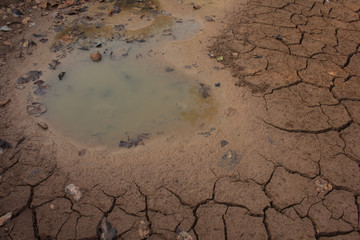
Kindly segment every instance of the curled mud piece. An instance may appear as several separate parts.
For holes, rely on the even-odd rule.
[[[29,83],[27,82],[33,81],[37,79],[41,76],[42,76],[42,72],[40,71],[30,71],[19,78],[17,79],[17,83],[20,84]]]
[[[47,108],[41,103],[37,102],[33,102],[32,104],[27,106],[26,109],[27,113],[30,115],[37,117],[45,113],[46,111],[47,113]]]

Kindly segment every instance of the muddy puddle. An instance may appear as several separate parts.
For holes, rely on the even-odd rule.
[[[90,146],[105,146],[116,147],[121,143],[135,142],[141,144],[158,135],[179,133],[197,127],[215,116],[216,112],[216,102],[209,87],[202,85],[199,79],[186,75],[186,69],[195,66],[176,66],[166,61],[163,55],[165,46],[173,42],[185,40],[193,37],[199,33],[201,26],[195,20],[182,20],[163,16],[146,27],[127,31],[125,35],[127,40],[110,41],[100,38],[91,40],[98,48],[92,47],[88,52],[75,48],[62,62],[55,71],[48,71],[44,76],[51,87],[47,94],[41,97],[41,101],[47,106],[48,112],[43,116],[56,131],[75,142]],[[91,61],[89,53],[97,51],[102,54],[102,59],[99,63]],[[129,38],[135,39],[139,38],[147,40],[128,42]],[[62,72],[65,73],[60,81],[58,74]],[[122,144],[126,147],[132,147],[136,145]]]

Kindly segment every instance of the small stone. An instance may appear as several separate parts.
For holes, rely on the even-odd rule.
[[[209,16],[205,16],[205,19],[209,22],[214,22],[215,20],[213,17]]]
[[[226,140],[221,140],[220,144],[221,146],[222,147],[223,147],[229,144]]]
[[[79,187],[78,187],[74,184],[70,184],[65,187],[65,193],[69,193],[73,197],[75,201],[79,201],[82,196],[82,194]]]
[[[176,230],[175,236],[176,240],[193,240],[193,237],[187,232],[182,230],[178,230],[177,232]]]
[[[29,24],[29,27],[34,27],[36,24],[32,22],[32,23]]]
[[[41,127],[41,128],[45,130],[48,129],[48,125],[46,123],[42,122],[38,122],[37,125]]]
[[[10,143],[4,140],[0,139],[0,147],[3,148],[11,148],[12,146]]]
[[[282,36],[280,34],[276,34],[274,37],[275,39],[282,40]]]
[[[240,55],[236,52],[233,52],[232,55],[234,57],[238,57]]]
[[[201,6],[199,5],[195,5],[192,7],[196,10],[202,9],[201,8]]]
[[[9,41],[4,41],[3,44],[5,46],[11,46],[13,44]]]
[[[107,217],[103,217],[100,224],[100,240],[112,240],[116,238],[117,233],[117,229],[112,227],[112,225],[107,221]]]
[[[91,53],[91,57],[90,55],[92,61],[97,62],[101,61],[102,57],[101,53],[98,51],[94,54],[95,53]]]
[[[39,41],[39,42],[44,43],[45,43],[49,40],[46,38],[41,38]]]
[[[221,83],[215,83],[215,87],[220,87],[221,85]]]
[[[25,86],[21,85],[19,86],[15,86],[15,88],[21,90],[25,89]]]
[[[53,210],[55,209],[55,206],[52,202],[50,205],[50,209]]]
[[[81,156],[85,155],[86,151],[86,149],[83,149],[79,151],[78,154],[80,156]]]
[[[27,23],[31,20],[30,17],[27,17],[22,20],[22,24],[26,24]]]
[[[17,16],[20,16],[25,14],[20,11],[21,10],[16,9],[12,9],[12,13]]]
[[[47,64],[49,65],[49,69],[51,70],[55,70],[58,64],[59,66],[60,62],[56,59],[53,59],[51,63]]]
[[[28,82],[33,81],[37,79],[41,76],[42,76],[42,72],[40,71],[30,71],[19,78],[17,79],[17,83],[19,84],[23,84]]]
[[[174,71],[174,68],[170,67],[165,67],[165,71],[167,72],[171,72]]]
[[[10,27],[6,26],[1,26],[0,28],[0,32],[1,31],[7,32],[12,30]]]
[[[151,230],[149,226],[149,223],[147,221],[143,221],[143,219],[140,223],[138,231],[139,231],[140,240],[141,239],[146,239],[150,236],[151,232]]]
[[[320,192],[326,193],[332,190],[333,188],[332,184],[331,184],[325,180],[324,180],[320,178],[315,181],[315,182],[317,189],[317,190],[320,194]]]
[[[21,45],[25,48],[27,48],[29,45],[29,41],[25,40],[27,41],[23,41],[25,42]]]
[[[4,215],[0,217],[0,227],[1,227],[7,223],[11,218],[12,216],[12,212],[9,212]]]
[[[58,76],[58,79],[61,80],[62,80],[65,75],[65,72],[60,72]]]
[[[114,25],[114,30],[117,31],[121,31],[125,30],[125,25],[121,24],[117,25]]]

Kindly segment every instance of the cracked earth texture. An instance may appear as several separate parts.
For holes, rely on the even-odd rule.
[[[150,239],[174,239],[174,234],[177,229],[187,230],[194,239],[284,239],[353,240],[360,239],[359,224],[360,190],[360,7],[358,0],[328,1],[324,0],[249,0],[240,4],[238,10],[228,18],[223,33],[209,43],[209,52],[217,56],[223,56],[224,71],[231,71],[232,77],[227,77],[223,88],[231,90],[238,100],[237,104],[228,104],[238,109],[234,116],[226,117],[226,124],[232,124],[232,128],[216,134],[216,140],[199,136],[207,145],[196,152],[195,145],[191,140],[175,145],[176,158],[162,153],[161,149],[155,154],[136,150],[124,154],[124,158],[132,159],[134,176],[120,168],[115,170],[116,160],[110,157],[104,160],[104,165],[93,166],[81,157],[65,153],[59,156],[57,142],[44,140],[43,132],[24,137],[24,130],[16,131],[11,123],[2,128],[1,137],[15,143],[13,148],[5,151],[1,156],[0,201],[0,213],[13,212],[12,220],[0,229],[1,237],[5,239],[98,239],[98,225],[104,216],[118,230],[117,239],[139,239],[138,229],[141,221],[148,222],[151,230]],[[232,171],[219,167],[218,162],[223,154],[211,149],[220,147],[218,137],[228,137],[230,144],[226,146],[242,154],[239,164]],[[249,107],[244,109],[256,108],[251,117],[253,126],[241,121],[240,101],[247,102]],[[80,201],[76,201],[63,189],[69,182],[79,185],[83,195]],[[316,184],[317,180],[326,180],[333,188],[323,192],[317,191]],[[231,137],[244,124],[252,130],[240,139],[238,134]],[[145,159],[160,159],[144,163],[137,163],[136,158]],[[98,153],[90,151],[84,156],[101,157]],[[60,160],[69,158],[71,163],[65,164]]]

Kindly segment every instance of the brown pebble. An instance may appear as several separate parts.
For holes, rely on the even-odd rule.
[[[97,62],[101,61],[102,57],[101,53],[98,51],[94,54],[95,53],[91,53],[91,57],[90,55],[92,61]]]
[[[195,5],[192,7],[196,10],[198,10],[202,7],[199,5]]]
[[[83,149],[79,151],[78,154],[80,156],[81,156],[85,155],[86,151],[86,149]]]
[[[38,122],[37,125],[41,127],[41,128],[45,130],[48,129],[48,125],[46,123],[42,122]]]

